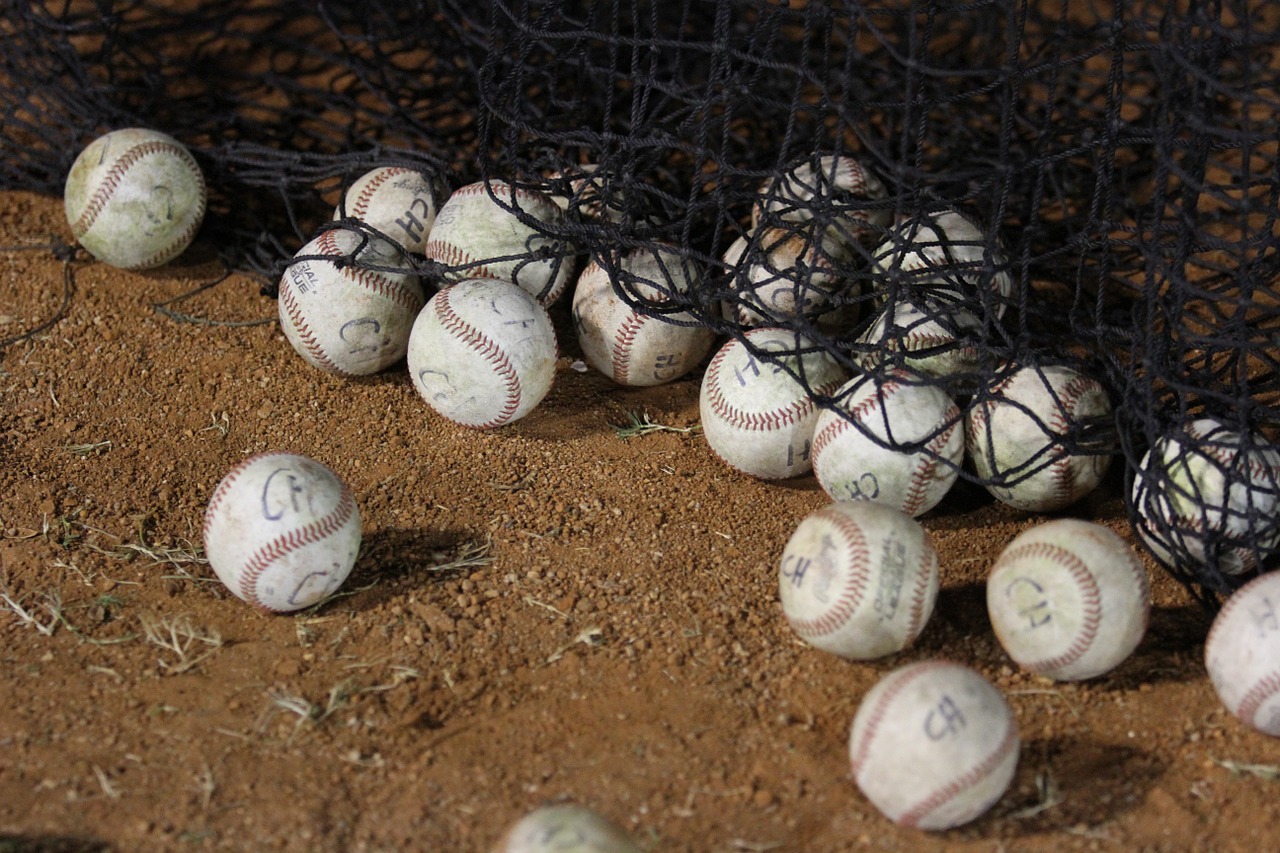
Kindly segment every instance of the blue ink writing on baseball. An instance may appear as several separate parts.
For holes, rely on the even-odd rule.
[[[927,715],[924,724],[924,730],[927,737],[933,741],[939,741],[957,735],[966,725],[966,720],[956,703],[948,696],[944,696],[932,710]]]
[[[298,513],[302,511],[300,496],[305,496],[309,509],[309,496],[297,473],[288,468],[277,468],[265,480],[261,495],[261,506],[263,517],[270,521],[280,520],[289,512]]]
[[[1012,581],[1005,587],[1005,594],[1007,598],[1022,598],[1029,588],[1031,602],[1019,608],[1019,614],[1028,620],[1029,628],[1034,629],[1049,623],[1052,618],[1051,606],[1045,595],[1044,587],[1032,578],[1021,576]]]

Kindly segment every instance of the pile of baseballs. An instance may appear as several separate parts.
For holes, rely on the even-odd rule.
[[[722,255],[731,290],[725,313],[741,330],[722,344],[690,307],[709,273],[672,243],[597,254],[583,265],[563,226],[569,218],[618,223],[623,206],[595,165],[560,176],[561,194],[492,179],[452,190],[431,170],[382,165],[350,183],[328,224],[296,253],[279,282],[279,320],[285,339],[305,362],[336,376],[361,378],[405,363],[414,389],[436,413],[461,426],[492,430],[523,418],[547,396],[554,379],[559,346],[549,311],[570,289],[573,327],[587,365],[621,386],[644,387],[675,381],[707,362],[699,393],[703,434],[712,452],[737,471],[768,481],[812,473],[831,502],[803,518],[780,553],[777,576],[782,615],[802,642],[850,661],[875,661],[911,648],[932,618],[941,585],[938,552],[917,518],[939,505],[967,463],[996,500],[1021,511],[1054,512],[1069,507],[1099,485],[1113,456],[1110,398],[1099,380],[1062,364],[1004,364],[990,384],[976,383],[985,318],[998,321],[1015,296],[1003,249],[994,236],[957,211],[943,209],[894,223],[883,182],[853,157],[819,153],[761,184],[747,230]],[[976,670],[944,659],[897,666],[866,692],[852,721],[847,749],[855,783],[878,810],[899,824],[937,831],[975,820],[1004,796],[1017,766],[1020,740],[1014,712],[996,687]],[[1130,658],[1146,632],[1151,597],[1144,563],[1125,539],[1101,524],[1061,517],[1027,528],[1002,549],[985,582],[987,611],[997,641],[1018,668],[1059,682],[1097,678]],[[204,516],[203,538],[211,569],[234,595],[269,613],[316,607],[339,592],[361,552],[361,519],[354,495],[334,470],[301,454],[273,450],[240,461],[214,488]],[[1280,452],[1259,435],[1205,416],[1160,436],[1141,462],[1130,494],[1142,543],[1170,566],[1209,566],[1238,577],[1280,549]],[[79,244],[100,260],[129,270],[161,265],[187,249],[203,219],[207,193],[200,169],[183,145],[159,132],[133,128],[106,133],[81,152],[66,179],[65,212]],[[1280,737],[1280,574],[1246,583],[1223,606],[1205,644],[1206,667],[1229,712],[1260,732]],[[539,808],[508,829],[497,851],[637,851],[627,833],[586,807]],[[797,328],[851,327],[867,304],[873,310],[849,360],[841,360]],[[874,293],[853,293],[839,270],[862,254],[869,262]],[[433,268],[441,284],[429,299],[419,275]]]
[[[947,829],[976,819],[1001,798],[1013,778],[1020,742],[1013,711],[997,688],[980,673],[948,660],[926,660],[899,667],[880,680],[862,699],[850,730],[849,752],[855,784],[882,813],[901,825],[933,830]],[[987,583],[988,612],[998,641],[1018,666],[1036,675],[1066,681],[1094,678],[1113,670],[1131,655],[1146,632],[1150,601],[1146,569],[1134,550],[1117,534],[1097,523],[1059,518],[1031,527],[1011,541],[992,566]],[[927,530],[903,510],[870,501],[840,500],[812,512],[797,525],[778,560],[777,579],[782,613],[795,635],[814,648],[855,662],[880,659],[908,649],[923,632],[936,606],[940,583],[938,558]]]

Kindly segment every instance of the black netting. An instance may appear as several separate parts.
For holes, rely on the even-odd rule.
[[[268,294],[294,252],[330,220],[343,187],[375,165],[396,163],[442,177],[453,188],[479,180],[540,189],[565,199],[570,215],[548,226],[516,203],[516,215],[546,234],[562,261],[603,265],[623,299],[647,313],[691,312],[696,322],[743,340],[747,325],[787,325],[855,371],[918,369],[970,411],[992,399],[1017,365],[1031,364],[1047,375],[1063,365],[1102,382],[1114,410],[1059,429],[1050,412],[1025,413],[1061,436],[1055,449],[1121,457],[1132,521],[1176,576],[1209,599],[1275,562],[1278,302],[1276,295],[1280,9],[1266,2],[994,2],[681,2],[189,3],[181,12],[159,3],[94,3],[4,4],[2,57],[6,86],[0,185],[58,193],[76,153],[99,133],[124,125],[156,128],[188,144],[205,171],[212,201],[204,233],[230,267],[258,272]],[[642,295],[622,259],[628,251],[667,257],[671,248],[703,272],[699,285],[660,304]],[[999,489],[1036,475],[1054,461],[1051,453],[995,475],[961,474]],[[450,264],[420,256],[414,261],[429,281],[446,281]],[[866,169],[853,190],[837,172],[846,154]],[[1151,446],[1177,449],[1157,471],[1141,468]]]

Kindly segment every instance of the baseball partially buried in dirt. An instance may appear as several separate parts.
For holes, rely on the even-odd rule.
[[[642,853],[641,848],[617,825],[595,812],[582,806],[568,804],[538,808],[526,815],[510,827],[492,853]]]
[[[98,260],[122,269],[144,269],[160,266],[183,252],[194,238],[202,222],[206,206],[206,186],[200,169],[186,147],[168,135],[143,128],[127,128],[104,134],[86,147],[73,163],[65,182],[64,201],[67,220],[79,244]]]

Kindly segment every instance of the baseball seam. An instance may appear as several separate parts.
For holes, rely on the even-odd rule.
[[[396,305],[413,314],[421,310],[423,301],[416,292],[403,281],[397,281],[376,270],[360,268],[353,263],[347,263],[338,268],[341,275],[346,279],[392,302]],[[337,261],[347,255],[336,242],[336,229],[322,233],[316,243],[318,253],[335,256],[330,262],[337,266]]]
[[[242,568],[239,585],[241,594],[244,599],[264,609],[273,610],[260,599],[257,589],[258,579],[272,564],[298,549],[323,540],[337,532],[351,519],[355,511],[355,500],[349,489],[343,484],[338,503],[331,513],[300,528],[285,533],[262,546],[250,556]]]
[[[887,684],[869,713],[859,739],[857,751],[851,755],[851,766],[854,777],[858,777],[866,761],[879,729],[893,701],[911,683],[923,676],[936,670],[948,669],[953,665],[938,661],[931,661],[913,665],[910,669],[897,671],[886,678],[895,679]]]
[[[202,533],[206,541],[209,535],[217,513],[226,497],[246,468],[257,461],[277,454],[269,452],[253,455],[243,460],[227,473],[211,497],[210,502],[206,510]]]
[[[929,568],[936,563],[936,552],[927,534],[921,539],[920,558],[915,575],[915,583],[913,587],[907,632],[909,642],[914,640],[923,629],[927,616],[925,609],[932,573]]]
[[[811,452],[816,462],[824,449],[849,428],[855,428],[849,419],[862,422],[865,416],[878,408],[881,397],[890,393],[900,387],[897,381],[890,379],[881,384],[878,391],[852,408],[844,408],[849,418],[838,415],[825,426],[814,438]]]
[[[435,315],[445,330],[479,355],[489,364],[503,383],[506,397],[497,416],[482,424],[463,424],[478,429],[486,429],[501,426],[509,422],[519,407],[521,399],[521,385],[518,373],[499,344],[461,318],[449,303],[451,290],[445,289],[440,291],[434,301]]]
[[[914,517],[919,514],[928,495],[928,483],[941,463],[941,451],[949,442],[959,424],[959,420],[952,420],[949,427],[935,435],[925,447],[923,452],[917,455],[919,462],[913,469],[901,510],[908,515]],[[959,412],[953,407],[945,417],[954,419]]]
[[[158,153],[167,152],[176,156],[187,166],[203,186],[203,177],[197,165],[185,149],[163,140],[150,140],[130,147],[112,165],[87,203],[85,208],[75,222],[72,229],[78,239],[88,231],[109,202],[129,169],[143,158]]]
[[[611,352],[611,367],[614,380],[621,384],[627,384],[631,359],[632,349],[639,331],[648,318],[624,305],[623,309],[625,313],[620,326],[617,330],[614,337],[614,345]]]
[[[407,173],[411,170],[401,167],[385,167],[367,181],[361,189],[348,212],[350,216],[361,218],[366,215],[373,198],[382,185],[392,178]]]
[[[538,209],[527,209],[521,205],[520,210],[536,215],[539,219],[558,218],[561,213],[560,208],[540,193],[532,192],[522,187],[515,187],[505,182],[491,182],[494,197],[503,198],[514,207],[516,202],[527,203]],[[488,191],[488,184],[482,180],[459,188],[453,195],[464,197],[481,196],[492,202],[493,198]]]
[[[1233,431],[1228,432],[1240,439],[1236,446],[1224,446],[1218,441],[1213,440],[1190,449],[1190,453],[1199,453],[1209,456],[1221,465],[1224,470],[1238,470],[1240,456],[1243,450],[1244,437]],[[1258,442],[1254,441],[1254,451],[1247,459],[1250,480],[1263,477],[1272,473],[1258,456]],[[1213,437],[1193,425],[1188,430],[1188,435],[1203,442]],[[1252,485],[1247,488],[1252,492]]]
[[[353,376],[353,374],[343,368],[329,357],[308,324],[294,293],[294,288],[289,277],[286,275],[279,288],[278,295],[279,304],[284,310],[301,344],[317,365],[326,370],[344,376]]]
[[[815,514],[817,518],[830,522],[842,536],[850,563],[847,576],[838,597],[822,615],[809,619],[789,620],[795,632],[806,639],[831,634],[842,628],[861,603],[865,591],[870,581],[870,560],[866,540],[857,524],[838,510],[824,509]]]
[[[727,402],[720,384],[720,374],[727,356],[734,347],[721,348],[707,370],[707,400],[711,410],[727,424],[736,428],[751,431],[771,431],[797,424],[815,410],[815,403],[809,395],[805,395],[787,406],[760,413],[745,412]],[[815,389],[815,393],[825,394],[839,383],[833,382]]]
[[[1062,388],[1059,394],[1058,405],[1053,407],[1048,425],[1055,433],[1050,438],[1051,445],[1055,437],[1064,437],[1070,432],[1071,424],[1067,418],[1076,416],[1076,408],[1084,393],[1097,384],[1091,378],[1078,374]],[[1063,452],[1050,464],[1050,468],[1056,505],[1066,505],[1079,498],[1075,493],[1072,461],[1075,457],[1063,448]]]
[[[1011,721],[1006,727],[1005,734],[1001,741],[988,757],[979,764],[935,791],[912,808],[899,816],[897,822],[905,826],[916,827],[926,817],[957,796],[970,790],[974,785],[990,775],[993,770],[1003,762],[1011,751],[1017,748],[1018,737],[1016,728]]]
[[[426,256],[450,268],[448,274],[456,279],[465,277],[470,278],[486,278],[502,280],[510,280],[489,267],[485,261],[475,257],[451,242],[447,242],[437,237],[431,237],[423,250]]]
[[[1095,579],[1086,566],[1076,555],[1059,546],[1041,542],[1035,542],[1013,548],[1000,556],[992,570],[993,575],[1004,566],[1024,559],[1047,560],[1066,569],[1070,574],[1081,596],[1082,613],[1080,626],[1066,651],[1053,658],[1019,662],[1024,668],[1037,673],[1052,672],[1074,664],[1088,652],[1097,636],[1102,616],[1101,596]]]
[[[1236,716],[1251,727],[1257,728],[1256,714],[1263,704],[1280,691],[1280,671],[1274,671],[1257,680],[1247,693],[1241,698],[1236,709]]]

